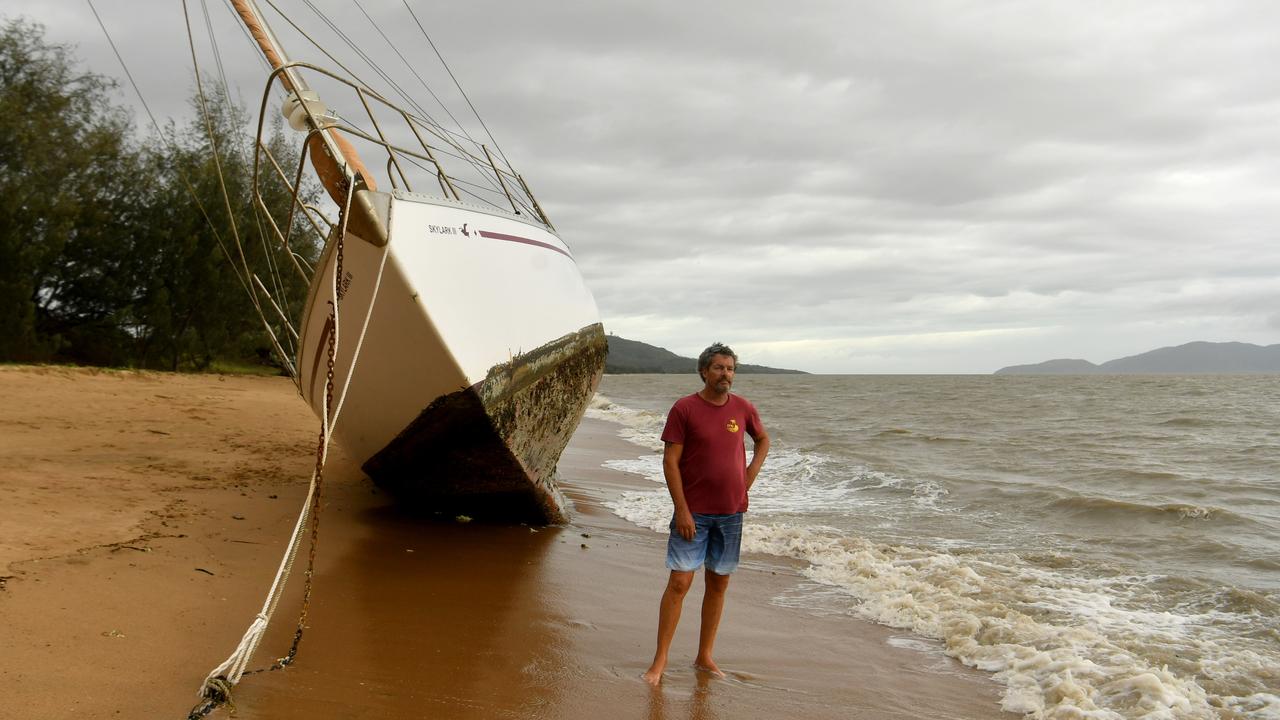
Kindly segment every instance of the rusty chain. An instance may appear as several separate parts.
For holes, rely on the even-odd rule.
[[[329,321],[335,329],[328,337],[327,347],[326,390],[325,418],[318,436],[315,467],[315,490],[310,517],[310,545],[305,576],[302,606],[291,645],[287,653],[270,666],[241,673],[247,675],[282,669],[290,665],[296,658],[305,627],[312,593],[314,572],[317,549],[327,438],[333,411],[333,396],[335,375],[338,307],[343,293],[345,222],[343,231],[338,234],[335,265],[336,298],[330,302]],[[187,720],[199,720],[224,703],[235,710],[231,702],[230,684],[220,675],[209,695],[190,711]]]
[[[270,668],[289,666],[295,658],[305,627],[313,585],[313,578],[317,546],[323,484],[323,473],[326,457],[326,435],[334,412],[333,399],[337,334],[337,321],[338,305],[341,301],[344,272],[344,230],[339,233],[335,264],[335,298],[331,305],[329,318],[335,329],[329,336],[327,348],[326,397],[325,407],[327,415],[320,431],[316,456],[316,485],[311,516],[310,545],[307,568],[305,574],[303,601],[293,641],[287,654]]]

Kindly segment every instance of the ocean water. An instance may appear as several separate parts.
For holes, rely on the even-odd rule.
[[[778,601],[826,612],[845,612],[941,641],[949,656],[991,673],[1003,686],[1002,707],[1035,718],[1076,719],[1280,718],[1280,376],[791,376],[747,375],[737,378],[735,390],[755,402],[772,439],[772,451],[752,493],[744,549],[799,560],[809,581],[799,594]],[[629,521],[664,534],[672,510],[661,476],[660,437],[665,411],[676,398],[698,388],[692,376],[606,376],[588,415],[621,423],[620,434],[637,445],[635,456],[613,459],[606,466],[648,477],[654,489],[627,493],[612,508]]]

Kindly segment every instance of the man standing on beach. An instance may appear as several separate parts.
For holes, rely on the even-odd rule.
[[[719,676],[724,676],[711,657],[731,573],[738,565],[743,515],[748,505],[748,493],[768,452],[770,442],[754,406],[744,398],[730,393],[738,356],[727,346],[716,342],[698,356],[698,371],[705,385],[699,392],[680,398],[670,410],[662,438],[665,444],[663,468],[674,507],[666,564],[671,573],[660,603],[657,649],[652,664],[642,677],[655,687],[660,682],[681,613],[683,602],[697,569],[705,564],[705,591],[701,612],[701,629],[695,666]],[[754,443],[752,461],[747,465],[744,435],[751,435]]]

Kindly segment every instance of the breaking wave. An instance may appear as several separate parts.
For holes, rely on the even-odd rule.
[[[874,543],[827,529],[774,523],[747,526],[743,548],[808,562],[806,577],[843,590],[852,598],[858,616],[943,641],[947,653],[970,666],[991,672],[1004,686],[1002,709],[1045,719],[1086,718],[1189,718],[1219,720],[1225,709],[1250,718],[1280,718],[1280,699],[1263,679],[1280,679],[1265,640],[1244,648],[1237,631],[1255,621],[1256,605],[1241,614],[1225,607],[1193,612],[1143,610],[1143,578],[1117,576],[1095,578],[1032,565],[1014,555],[987,556],[940,552]]]

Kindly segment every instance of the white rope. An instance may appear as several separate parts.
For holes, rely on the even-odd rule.
[[[216,680],[223,677],[227,686],[233,686],[239,682],[268,627],[290,575],[318,486],[319,472],[313,471],[308,492],[288,545],[261,611],[256,615],[236,648],[228,658],[207,675],[198,692],[198,697],[206,697],[209,690],[217,690]],[[322,426],[324,438],[320,451],[319,467],[322,471],[326,462],[333,429],[336,424],[361,352],[373,310],[377,300],[390,246],[389,238],[380,259],[372,295],[368,304],[352,358],[331,417],[329,411],[329,393],[325,393],[322,399]],[[337,311],[338,303],[338,291],[337,258],[330,282],[330,299],[335,307],[333,337],[335,359],[339,346],[340,315]],[[349,215],[354,183],[348,181],[348,191],[343,215],[342,240],[346,240],[346,219]]]
[[[290,542],[261,611],[257,614],[236,648],[228,658],[208,674],[201,686],[198,696],[203,697],[206,689],[216,677],[225,677],[229,685],[237,684],[243,674],[249,661],[268,625],[279,598],[280,592],[291,571],[300,539],[310,513],[311,502],[316,488],[316,474],[313,472],[307,499],[297,520]]]

